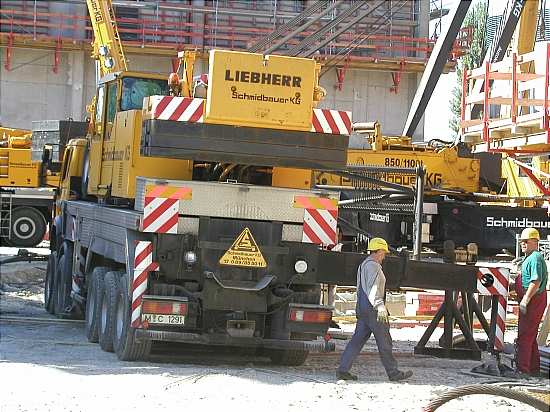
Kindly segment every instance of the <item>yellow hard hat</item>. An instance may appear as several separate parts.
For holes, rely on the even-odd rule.
[[[537,229],[531,227],[529,228],[525,228],[522,232],[520,237],[520,241],[521,240],[535,239],[540,240],[540,235]]]
[[[384,239],[380,238],[373,238],[369,241],[368,245],[367,250],[371,251],[384,250],[385,252],[389,252],[389,248],[387,243]]]

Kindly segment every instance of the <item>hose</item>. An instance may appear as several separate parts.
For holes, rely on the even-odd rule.
[[[548,411],[548,405],[547,403],[524,392],[485,384],[479,384],[477,385],[468,385],[452,389],[439,396],[430,402],[423,410],[425,412],[432,412],[447,402],[454,399],[469,395],[482,394],[499,396],[515,400],[526,404],[541,411]]]

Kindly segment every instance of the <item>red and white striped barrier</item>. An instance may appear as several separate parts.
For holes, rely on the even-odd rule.
[[[146,118],[163,120],[204,123],[205,99],[184,97],[165,96],[150,96],[144,99],[144,115]],[[350,111],[345,111],[313,108],[311,130],[309,131],[319,133],[351,135],[352,130],[352,119]]]
[[[175,187],[163,185],[148,185],[146,188],[142,226],[142,231],[144,232],[177,234],[180,200],[191,198],[191,189],[184,187]]]
[[[203,119],[205,103],[205,99],[184,97],[166,96],[150,96],[148,102],[145,103],[146,109],[149,113],[149,117],[153,119],[179,121],[202,123]]]
[[[326,109],[319,109],[313,108],[312,125],[311,131],[319,133],[338,134],[350,135],[352,130],[351,112],[347,111],[343,111]]]
[[[131,326],[135,328],[141,328],[141,311],[143,296],[147,288],[148,274],[150,272],[159,270],[159,265],[155,262],[153,262],[153,247],[151,241],[138,241],[135,249],[134,270],[134,274],[132,282],[132,295],[131,318]]]
[[[338,210],[308,209],[304,209],[303,235],[302,242],[319,244],[327,246],[333,245],[337,243],[337,218]]]
[[[477,274],[477,285],[478,293],[482,295],[493,296],[498,296],[498,306],[496,322],[495,339],[495,349],[502,351],[504,347],[504,338],[507,302],[509,287],[509,270],[505,268],[491,268],[479,267]]]
[[[299,208],[304,208],[303,233],[302,242],[311,243],[328,246],[337,244],[337,225],[338,207],[336,199],[317,197],[299,196],[295,196],[293,206]]]

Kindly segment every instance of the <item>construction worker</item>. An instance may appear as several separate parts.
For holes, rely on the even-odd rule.
[[[517,355],[517,367],[520,372],[537,375],[540,373],[540,356],[536,339],[539,325],[547,305],[546,288],[548,277],[547,267],[542,254],[538,251],[539,233],[535,228],[527,228],[522,231],[520,239],[522,252],[526,255],[521,267],[521,275],[516,277],[515,288],[518,298],[520,311],[518,324]]]
[[[381,238],[372,238],[368,244],[369,256],[359,266],[357,274],[357,299],[356,312],[357,322],[355,331],[342,356],[336,373],[337,379],[352,380],[357,380],[357,376],[349,372],[353,362],[360,352],[372,333],[375,338],[382,362],[390,381],[398,381],[406,379],[412,376],[412,371],[403,372],[398,370],[396,361],[392,353],[392,340],[389,330],[389,324],[388,313],[384,303],[386,277],[382,270],[381,264],[389,250],[387,242]]]

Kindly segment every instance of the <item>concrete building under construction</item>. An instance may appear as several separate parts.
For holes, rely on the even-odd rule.
[[[200,51],[204,63],[209,49],[216,48],[315,57],[324,64],[321,75],[321,84],[329,93],[321,105],[352,111],[354,121],[380,121],[386,134],[401,134],[420,77],[435,42],[429,35],[430,2],[426,0],[390,1],[371,1],[329,0],[322,2],[286,0],[194,0],[190,1],[114,1],[119,31],[131,69],[169,74],[177,63],[177,51],[192,49]],[[53,1],[3,0],[0,6],[0,123],[11,127],[30,128],[32,120],[70,118],[81,121],[87,117],[86,108],[95,90],[96,78],[95,64],[90,56],[92,32],[84,0]],[[458,40],[449,59],[450,68],[462,48]],[[418,140],[422,140],[424,126],[422,121],[414,136]],[[321,4],[316,10],[314,4]]]

